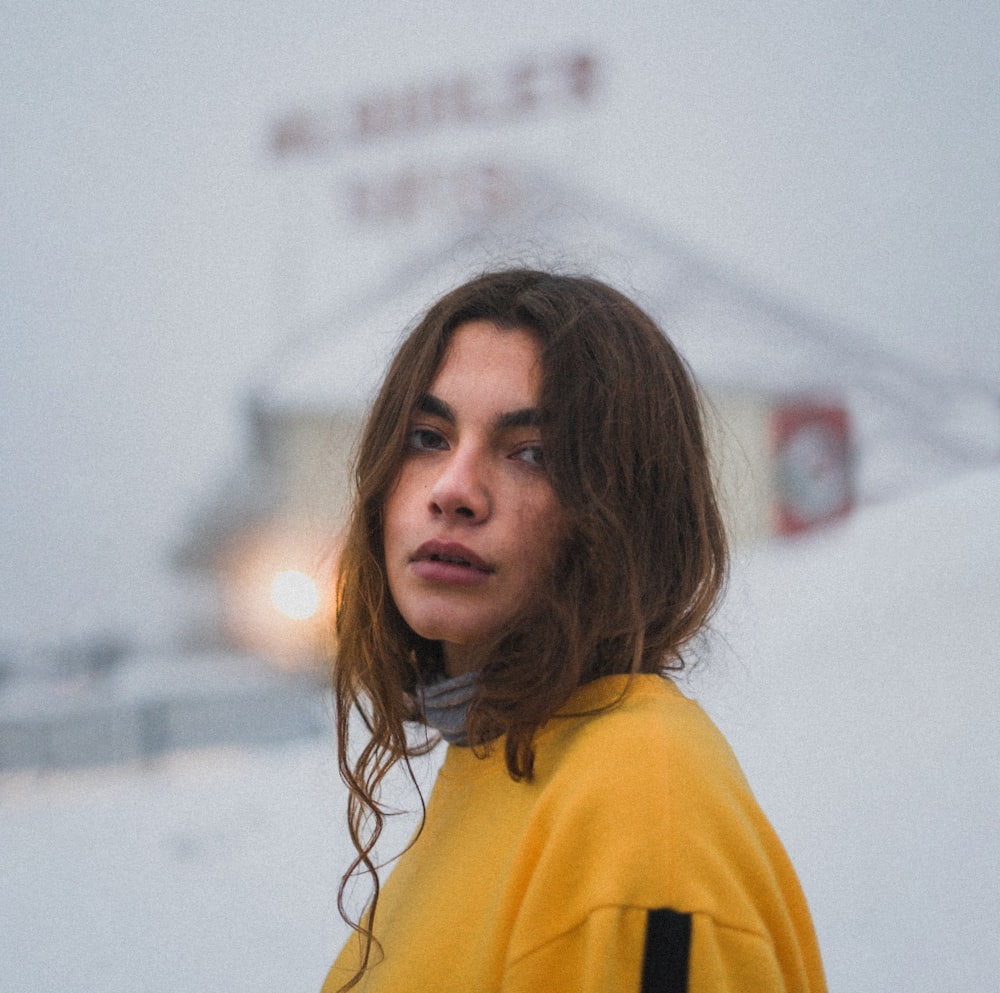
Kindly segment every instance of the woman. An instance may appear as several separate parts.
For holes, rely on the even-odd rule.
[[[484,274],[435,303],[399,350],[370,414],[358,456],[356,502],[339,568],[335,686],[341,771],[350,789],[349,828],[358,854],[340,889],[358,873],[371,877],[375,896],[328,975],[323,993],[339,990],[538,993],[545,991],[812,991],[826,988],[808,910],[783,847],[759,809],[726,742],[698,706],[681,695],[669,675],[683,667],[683,650],[703,630],[725,579],[726,543],[713,489],[697,395],[685,365],[653,321],[626,297],[596,280],[517,270]],[[406,723],[423,723],[450,741],[419,832],[381,888],[372,853],[384,820],[377,791],[389,769],[415,755]],[[361,707],[371,733],[360,748],[349,749],[350,710]]]

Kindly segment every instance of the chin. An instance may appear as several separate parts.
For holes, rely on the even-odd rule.
[[[465,649],[469,649],[489,641],[495,632],[495,628],[491,626],[471,623],[467,624],[456,623],[454,618],[443,619],[437,618],[416,618],[412,620],[404,617],[411,628],[418,636],[428,641],[435,641]]]
[[[414,633],[424,640],[456,644],[466,644],[469,639],[469,633],[453,623],[443,622],[433,618],[409,618],[404,615],[404,619]]]

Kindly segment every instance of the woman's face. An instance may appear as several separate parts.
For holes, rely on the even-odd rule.
[[[457,328],[431,386],[411,418],[406,457],[385,504],[384,547],[390,592],[403,618],[419,636],[442,643],[447,670],[452,676],[470,668],[469,649],[504,630],[529,601],[549,572],[562,536],[562,511],[546,474],[539,421],[540,349],[535,337],[524,329],[500,330],[487,321],[471,321]]]

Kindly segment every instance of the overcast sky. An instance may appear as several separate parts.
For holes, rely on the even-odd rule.
[[[193,509],[240,454],[243,398],[283,348],[289,332],[282,308],[290,217],[287,170],[266,149],[273,121],[298,106],[346,106],[357,96],[465,73],[480,79],[526,57],[576,50],[596,53],[602,81],[593,105],[572,121],[557,114],[518,151],[642,217],[795,306],[846,325],[890,351],[946,372],[999,383],[1000,253],[1000,6],[991,0],[962,3],[819,0],[813,3],[663,2],[578,4],[517,0],[505,4],[360,0],[135,4],[121,0],[61,4],[0,2],[0,411],[0,642],[42,642],[116,628],[153,642],[167,639],[176,621],[176,584],[166,558]],[[406,148],[357,150],[336,168],[377,171]],[[446,160],[452,140],[445,131],[420,151]]]

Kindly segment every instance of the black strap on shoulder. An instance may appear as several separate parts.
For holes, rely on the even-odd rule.
[[[687,993],[692,925],[691,915],[665,908],[650,910],[648,914],[641,993]]]

